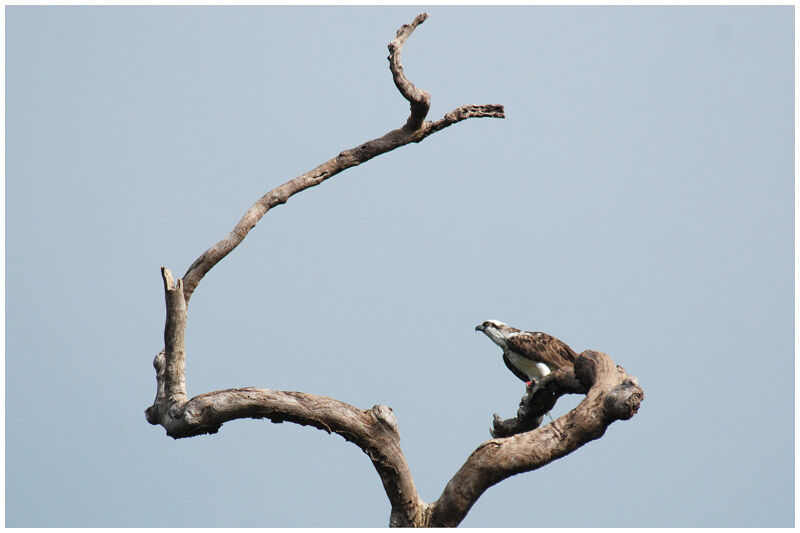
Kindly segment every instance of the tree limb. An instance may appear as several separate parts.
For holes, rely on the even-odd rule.
[[[493,427],[490,431],[491,435],[496,438],[506,437],[531,430],[540,426],[544,415],[552,409],[557,401],[562,395],[572,393],[586,394],[587,390],[575,376],[573,368],[563,368],[549,374],[542,379],[522,397],[516,418],[504,420],[495,413],[493,420]]]
[[[271,208],[286,203],[291,196],[308,188],[315,186],[347,169],[365,162],[377,156],[412,142],[419,142],[428,136],[446,127],[469,118],[504,118],[503,105],[470,105],[459,107],[435,122],[424,122],[430,106],[430,93],[418,88],[406,78],[400,60],[403,45],[414,29],[428,17],[428,13],[422,13],[410,24],[402,26],[397,32],[396,38],[389,43],[389,62],[394,82],[403,97],[411,103],[411,114],[403,127],[391,131],[382,136],[340,153],[336,156],[313,169],[283,184],[266,194],[250,207],[231,232],[194,261],[183,277],[184,294],[187,304],[203,276],[237,246],[238,246],[257,223]]]
[[[287,421],[336,433],[368,454],[380,477],[391,505],[390,526],[457,526],[480,495],[490,486],[516,473],[534,470],[601,436],[607,426],[616,420],[632,417],[644,396],[634,377],[630,377],[605,354],[586,351],[578,358],[573,370],[559,371],[541,380],[539,386],[524,397],[516,419],[505,421],[495,416],[494,438],[479,446],[445,488],[439,499],[429,505],[420,499],[400,444],[399,426],[391,408],[379,404],[366,411],[334,399],[300,392],[280,391],[250,387],[209,392],[188,399],[185,383],[185,332],[189,299],[204,275],[236,247],[271,208],[287,202],[290,197],[353,166],[411,142],[419,142],[435,132],[468,118],[488,117],[505,118],[502,105],[467,105],[455,109],[436,122],[424,121],[430,106],[430,94],[414,86],[405,76],[401,62],[402,46],[411,34],[428,16],[425,12],[398,30],[396,38],[389,44],[389,62],[394,82],[403,97],[410,101],[411,113],[405,125],[347,151],[270,191],[250,207],[231,232],[194,261],[182,279],[175,280],[168,269],[161,267],[165,293],[166,313],[163,350],[155,357],[157,392],[154,404],[145,410],[149,423],[164,426],[168,435],[176,439],[217,432],[224,422],[244,418],[269,419],[275,423]],[[562,394],[579,392],[588,394],[577,408],[545,427],[537,429],[543,415]]]
[[[390,407],[375,404],[372,409],[364,410],[334,399],[300,392],[245,387],[201,394],[187,401],[157,399],[154,407],[148,408],[147,415],[149,423],[164,425],[168,435],[176,439],[205,434],[215,434],[226,421],[247,418],[259,419],[266,418],[274,423],[291,422],[338,434],[346,440],[355,444],[369,456],[380,476],[392,508],[390,524],[400,526],[416,525],[407,518],[422,517],[427,506],[418,496],[411,473],[399,443],[400,437],[397,420]],[[164,359],[156,357],[156,366],[159,377],[165,373]],[[159,410],[155,405],[163,405],[167,408]]]
[[[629,376],[604,353],[592,351],[584,351],[575,362],[575,376],[582,386],[588,389],[586,397],[576,408],[544,427],[505,438],[489,440],[477,448],[446,486],[440,498],[430,506],[430,526],[439,527],[457,526],[483,492],[491,486],[513,475],[534,470],[570,453],[586,443],[601,437],[609,425],[617,420],[630,418],[636,413],[643,398],[643,391],[638,385],[635,377]]]
[[[409,131],[416,131],[422,125],[430,107],[430,93],[415,86],[405,77],[401,61],[401,55],[402,47],[406,40],[418,25],[424,22],[428,17],[428,13],[422,13],[415,18],[411,24],[404,25],[397,31],[396,38],[388,44],[390,53],[389,57],[390,67],[395,85],[403,96],[410,102],[411,113],[404,128]]]

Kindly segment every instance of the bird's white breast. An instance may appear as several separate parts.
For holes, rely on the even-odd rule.
[[[521,356],[513,351],[508,351],[508,358],[512,364],[526,374],[529,378],[537,381],[546,375],[550,373],[549,367],[543,363],[533,361],[527,358]]]

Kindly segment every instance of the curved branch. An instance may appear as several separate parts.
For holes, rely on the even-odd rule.
[[[390,68],[395,84],[403,97],[411,102],[411,115],[404,126],[351,149],[342,151],[338,155],[313,169],[283,184],[266,194],[251,206],[230,233],[206,251],[191,264],[183,277],[184,296],[187,304],[197,286],[206,273],[242,242],[249,232],[268,211],[278,205],[286,203],[291,196],[311,187],[315,186],[347,169],[365,162],[377,156],[412,142],[419,142],[428,136],[446,127],[466,119],[483,117],[504,118],[503,105],[470,105],[457,108],[437,122],[423,122],[430,106],[430,94],[414,86],[405,76],[400,62],[402,46],[416,27],[429,16],[423,12],[410,24],[402,26],[397,33],[397,37],[389,43],[390,57]]]
[[[572,393],[585,394],[588,389],[576,377],[572,368],[562,368],[545,376],[531,389],[522,397],[516,418],[504,420],[498,415],[494,413],[493,422],[493,427],[490,431],[491,435],[496,438],[506,437],[532,430],[540,426],[544,415],[550,411],[562,395]]]
[[[390,67],[395,85],[403,96],[410,102],[411,112],[404,129],[415,131],[421,127],[429,110],[431,97],[429,92],[418,88],[406,78],[401,62],[401,54],[404,43],[417,26],[425,21],[428,17],[428,13],[422,13],[415,18],[411,24],[404,25],[397,31],[396,38],[388,44],[390,53],[389,57]]]
[[[377,405],[368,410],[363,410],[335,399],[295,391],[279,391],[249,387],[216,391],[199,395],[187,401],[185,394],[167,394],[168,383],[181,381],[184,366],[170,363],[170,348],[159,353],[154,362],[159,385],[156,401],[146,412],[148,421],[155,425],[162,425],[170,436],[176,439],[216,433],[225,422],[237,419],[251,418],[258,419],[266,418],[275,423],[287,421],[337,434],[356,445],[369,456],[381,479],[392,508],[389,524],[399,526],[414,526],[424,516],[427,505],[418,496],[411,473],[399,443],[400,435],[397,420],[390,407]],[[181,319],[168,310],[168,322]],[[164,269],[163,277],[172,279],[169,271]],[[175,285],[168,292],[175,292]]]
[[[574,376],[588,390],[586,398],[573,410],[544,427],[509,437],[489,440],[477,448],[462,467],[448,483],[439,499],[430,506],[430,526],[457,526],[463,519],[471,507],[484,491],[493,485],[513,475],[537,469],[572,452],[583,445],[602,436],[609,425],[617,420],[630,418],[638,409],[643,397],[643,392],[633,376],[628,376],[622,368],[615,365],[608,355],[594,351],[584,351],[576,361]]]

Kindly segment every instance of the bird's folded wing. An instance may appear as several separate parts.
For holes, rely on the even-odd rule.
[[[547,364],[552,369],[572,366],[577,356],[573,350],[563,342],[556,338],[544,333],[523,332],[517,335],[509,337],[506,342],[508,349],[524,357]]]

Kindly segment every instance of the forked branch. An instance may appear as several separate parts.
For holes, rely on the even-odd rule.
[[[460,107],[450,112],[441,120],[434,122],[424,122],[430,106],[430,93],[418,88],[406,78],[400,61],[403,45],[416,27],[429,16],[426,12],[416,17],[411,24],[402,26],[398,31],[396,38],[389,43],[389,62],[394,81],[401,94],[411,103],[411,113],[405,125],[382,136],[341,152],[335,157],[307,172],[283,184],[266,194],[250,207],[231,232],[194,261],[183,277],[185,299],[187,303],[203,276],[238,245],[263,216],[273,207],[286,203],[291,196],[308,188],[315,186],[349,168],[356,166],[382,154],[412,142],[419,142],[428,136],[448,126],[470,118],[504,118],[503,105],[469,105]]]
[[[576,381],[587,391],[584,399],[576,408],[546,426],[507,437],[489,440],[477,448],[447,485],[439,500],[432,504],[430,524],[438,526],[457,526],[481,494],[491,486],[513,475],[537,469],[574,451],[586,443],[601,437],[613,421],[629,419],[637,412],[644,395],[635,377],[629,376],[604,353],[585,350],[574,363],[574,373],[567,370],[562,375],[562,379],[552,380],[558,395],[573,391]],[[565,391],[557,390],[561,383],[566,387]]]
[[[230,233],[195,260],[182,278],[175,280],[168,269],[162,268],[166,305],[164,348],[156,357],[157,393],[154,404],[146,409],[147,422],[165,427],[168,435],[176,439],[217,432],[224,422],[245,418],[266,418],[276,423],[287,421],[338,434],[368,454],[380,477],[391,505],[390,526],[454,526],[460,522],[477,499],[488,487],[512,475],[537,468],[572,451],[586,442],[599,437],[614,420],[632,416],[642,399],[641,388],[604,354],[585,351],[575,364],[574,372],[564,371],[533,392],[526,411],[520,410],[516,422],[499,420],[493,431],[495,438],[479,446],[445,488],[440,498],[429,505],[420,499],[401,447],[398,423],[390,407],[379,405],[363,410],[334,399],[300,392],[278,391],[250,387],[209,392],[188,399],[185,383],[185,332],[189,299],[204,275],[244,240],[249,232],[271,208],[286,203],[291,196],[376,156],[412,142],[419,142],[435,132],[468,118],[489,117],[504,118],[503,105],[468,105],[457,108],[436,122],[424,121],[430,106],[430,93],[418,88],[406,78],[401,62],[402,47],[413,31],[429,16],[424,13],[399,29],[396,37],[389,45],[389,62],[394,82],[401,94],[410,102],[411,112],[405,125],[349,150],[344,150],[332,159],[270,191],[251,206]],[[539,425],[541,408],[568,391],[588,394],[577,408],[547,427],[529,431]]]

